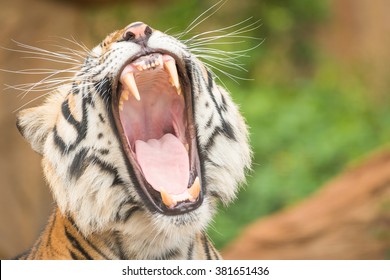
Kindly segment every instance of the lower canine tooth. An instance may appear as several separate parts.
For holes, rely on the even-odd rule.
[[[194,200],[197,199],[200,193],[200,184],[199,179],[197,176],[193,184],[188,190],[188,192]]]
[[[160,194],[163,202],[167,207],[172,208],[177,204],[177,202],[173,200],[173,199],[170,194],[169,194],[162,188],[160,188]]]
[[[123,81],[126,85],[132,95],[139,101],[140,101],[140,95],[135,81],[134,74],[132,73],[128,73],[124,75],[123,80]]]

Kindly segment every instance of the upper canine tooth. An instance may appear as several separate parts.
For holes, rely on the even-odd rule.
[[[193,184],[188,190],[188,192],[194,200],[197,199],[200,193],[200,188],[201,190],[200,185],[199,179],[197,176],[196,179],[195,179]]]
[[[128,73],[126,73],[123,77],[123,81],[126,85],[131,94],[139,101],[140,101],[140,95],[135,81],[134,74],[130,72]]]
[[[172,84],[176,88],[179,95],[180,95],[181,91],[178,75],[176,66],[174,60],[169,60],[165,62],[164,61],[164,66],[168,72],[170,76]]]

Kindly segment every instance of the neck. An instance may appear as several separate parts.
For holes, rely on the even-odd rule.
[[[20,258],[33,259],[188,259],[219,258],[219,255],[207,239],[204,233],[198,233],[191,236],[181,236],[178,234],[169,235],[165,233],[141,232],[137,226],[134,227],[138,230],[131,231],[128,227],[126,230],[113,230],[90,234],[87,236],[83,235],[73,220],[66,216],[57,209],[52,215],[46,228],[32,249]]]

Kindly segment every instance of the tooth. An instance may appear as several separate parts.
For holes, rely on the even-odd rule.
[[[178,95],[181,95],[182,91],[182,90],[179,84],[179,88],[176,88]]]
[[[197,176],[193,184],[188,190],[188,192],[192,198],[193,200],[197,199],[200,193],[200,184],[199,179]]]
[[[143,69],[141,65],[137,65],[136,68],[140,71],[144,70]]]
[[[120,100],[119,103],[119,107],[120,111],[123,111],[123,100]]]
[[[181,91],[176,65],[174,60],[169,60],[163,63],[168,72],[170,76],[170,82],[177,90],[179,96],[181,92]]]
[[[163,57],[160,55],[156,60],[156,65],[163,65]]]
[[[139,101],[140,101],[140,95],[135,81],[133,73],[126,73],[123,78],[124,82],[126,85],[131,94]]]
[[[160,188],[160,193],[163,203],[170,208],[173,208],[177,203],[178,202],[174,201],[172,197],[162,188]]]
[[[129,98],[129,94],[130,94],[128,90],[123,90],[121,96],[121,100],[126,100],[126,102]]]

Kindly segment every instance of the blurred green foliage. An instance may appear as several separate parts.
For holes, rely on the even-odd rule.
[[[209,231],[209,235],[219,249],[237,235],[244,226],[254,220],[293,204],[309,195],[325,182],[342,171],[347,165],[363,156],[371,150],[387,143],[390,136],[390,114],[387,113],[386,102],[375,103],[365,85],[355,73],[344,71],[337,61],[320,50],[316,38],[318,26],[326,23],[329,15],[329,1],[291,0],[259,0],[237,1],[229,0],[215,14],[198,26],[190,36],[197,33],[220,28],[231,25],[248,18],[253,17],[248,23],[260,20],[260,27],[245,34],[255,39],[232,38],[240,44],[227,44],[211,46],[228,51],[249,49],[259,43],[259,39],[265,39],[260,46],[249,52],[250,57],[240,58],[248,72],[226,69],[230,73],[250,80],[238,80],[238,84],[223,75],[219,75],[239,105],[250,127],[252,145],[254,150],[253,169],[248,178],[248,183],[240,193],[235,203],[226,208],[222,207]],[[216,1],[184,1],[172,0],[169,5],[158,5],[148,2],[137,6],[135,2],[131,6],[116,5],[107,12],[115,17],[117,26],[123,26],[132,21],[141,20],[163,31],[168,30],[171,35],[184,30],[192,20],[213,5]]]

